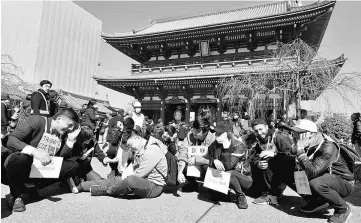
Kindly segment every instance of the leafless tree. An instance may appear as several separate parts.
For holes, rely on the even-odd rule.
[[[269,53],[274,60],[274,64],[267,66],[267,69],[262,70],[257,73],[243,75],[232,79],[224,79],[220,81],[218,91],[218,96],[222,98],[226,98],[225,102],[230,108],[242,105],[239,95],[242,94],[246,97],[243,101],[247,101],[249,114],[253,118],[256,110],[254,108],[255,99],[261,95],[265,98],[286,93],[287,99],[286,109],[290,103],[295,103],[296,109],[298,116],[301,108],[301,100],[313,100],[319,97],[324,97],[329,100],[324,92],[331,91],[341,96],[345,102],[352,103],[345,92],[351,92],[361,98],[361,77],[360,73],[337,74],[345,61],[343,55],[339,58],[335,60],[328,60],[319,56],[315,50],[299,38],[289,43],[276,42],[267,46]]]
[[[22,74],[23,76],[23,71],[21,67],[16,65],[13,60],[11,56],[6,54],[1,54],[1,78],[2,82],[1,83],[2,91],[10,93],[15,95],[24,97],[25,96],[24,87],[30,89],[28,90],[32,90],[33,87],[28,83],[21,78]]]

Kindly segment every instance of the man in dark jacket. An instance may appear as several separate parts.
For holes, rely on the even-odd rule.
[[[308,204],[300,210],[305,213],[313,213],[325,208],[328,204],[335,209],[334,215],[329,218],[328,222],[335,223],[347,222],[351,214],[351,209],[343,199],[351,194],[354,189],[354,176],[352,172],[349,168],[345,158],[338,145],[332,138],[319,133],[316,124],[309,120],[301,120],[298,124],[291,128],[293,132],[293,143],[291,153],[297,157],[286,156],[278,163],[281,168],[277,169],[273,178],[285,183],[296,191],[295,184],[294,171],[302,170],[307,177],[311,193]],[[272,184],[272,195],[279,196],[274,187],[277,187],[277,184]],[[295,164],[297,159],[299,165]]]
[[[301,167],[305,172],[309,181],[312,194],[311,199],[306,207],[301,208],[301,211],[307,213],[312,213],[321,209],[329,204],[335,211],[333,216],[331,216],[328,222],[346,222],[352,213],[350,208],[343,199],[351,194],[354,189],[354,175],[348,166],[343,152],[340,151],[340,147],[338,145],[331,137],[325,136],[318,132],[317,126],[314,122],[307,120],[301,120],[299,124],[292,128],[294,132],[294,142],[292,151],[296,156]],[[286,176],[282,174],[285,179]]]
[[[82,120],[81,125],[83,126],[87,126],[93,130],[94,132],[96,129],[96,122],[100,119],[99,115],[96,114],[97,104],[96,100],[92,99],[88,102],[87,108],[82,116]]]
[[[123,122],[123,117],[116,112],[114,112],[110,115],[113,117],[109,120],[108,125],[108,133],[106,141],[109,142],[111,139],[112,133],[115,126],[117,125],[118,121]]]
[[[59,106],[57,102],[59,98],[58,93],[54,90],[49,90],[49,103],[50,117],[54,116],[58,111],[59,110]]]
[[[360,113],[355,113],[351,115],[351,120],[353,123],[353,130],[351,139],[351,143],[354,144],[355,149],[361,157],[361,126]]]
[[[24,184],[28,181],[34,157],[37,159],[45,166],[51,163],[50,153],[49,149],[54,147],[38,148],[39,144],[46,140],[42,140],[43,135],[53,135],[60,140],[61,144],[60,148],[53,152],[55,156],[65,157],[64,158],[60,172],[59,179],[40,179],[36,181],[40,187],[47,186],[57,180],[63,180],[76,175],[78,164],[75,162],[67,159],[71,157],[72,149],[80,130],[80,128],[70,132],[78,123],[78,117],[75,111],[71,109],[66,109],[60,111],[56,116],[50,118],[34,115],[29,118],[21,125],[16,128],[9,136],[6,142],[3,142],[9,152],[4,156],[2,147],[2,174],[5,174],[6,178],[2,178],[2,183],[9,184],[11,195],[8,203],[13,212],[21,212],[26,210],[21,194],[24,192]],[[46,146],[45,143],[41,144]]]
[[[277,162],[289,153],[291,149],[291,141],[288,136],[288,135],[280,131],[276,131],[273,129],[269,129],[268,125],[264,119],[257,119],[250,123],[259,141],[255,148],[256,154],[252,161],[252,174],[254,183],[252,187],[253,191],[259,193],[261,192],[261,196],[253,201],[253,203],[258,204],[277,204],[277,197],[271,195],[271,183],[273,179],[274,172],[278,166]],[[287,186],[283,184],[278,187],[280,195]]]
[[[52,83],[50,81],[46,80],[42,80],[40,83],[40,89],[32,94],[31,99],[31,107],[32,109],[31,114],[39,115],[47,117],[50,115],[50,109],[49,94],[48,94],[51,87],[52,87]]]
[[[1,135],[4,136],[7,134],[7,128],[9,125],[9,120],[8,107],[10,102],[10,98],[8,94],[4,93],[1,93]]]
[[[190,158],[189,165],[194,163],[198,165],[209,165],[209,167],[214,168],[221,171],[225,171],[231,174],[230,182],[230,186],[235,192],[237,197],[236,204],[239,209],[247,209],[248,207],[247,201],[245,195],[242,190],[242,188],[247,189],[252,185],[252,179],[250,176],[246,176],[242,171],[237,170],[238,163],[246,160],[248,156],[246,155],[247,151],[247,147],[242,143],[234,138],[233,133],[232,135],[233,128],[232,124],[227,122],[217,122],[215,129],[215,140],[208,148],[207,154],[203,157],[195,156],[193,162]]]

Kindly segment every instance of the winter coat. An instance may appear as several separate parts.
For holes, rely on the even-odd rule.
[[[48,93],[46,93],[43,89],[39,89],[39,90],[34,92],[31,97],[31,102],[32,114],[44,116],[49,116],[50,112],[50,106]],[[45,96],[45,101],[44,99]]]
[[[81,125],[83,126],[87,126],[93,130],[94,131],[96,127],[96,121],[100,120],[99,119],[99,117],[96,117],[95,109],[91,107],[88,107],[85,111],[82,117],[82,120]]]
[[[358,121],[353,122],[353,130],[351,140],[352,144],[359,143],[357,144],[361,145],[361,120],[356,120]]]
[[[332,170],[332,174],[337,175],[342,178],[346,180],[350,181],[354,180],[354,175],[349,169],[341,153],[338,158],[339,150],[335,142],[330,142],[332,141],[325,140],[315,154],[315,152],[317,145],[311,148],[305,153],[301,153],[297,154],[298,159],[303,171],[304,169],[309,180],[316,178],[323,175],[325,173],[329,172],[330,165]],[[310,160],[309,156],[314,153],[313,159]]]

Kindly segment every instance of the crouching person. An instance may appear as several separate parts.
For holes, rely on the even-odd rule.
[[[297,154],[297,160],[307,176],[312,194],[307,205],[301,209],[302,212],[311,213],[318,211],[328,204],[335,209],[334,215],[329,218],[328,222],[332,222],[337,223],[346,222],[351,215],[351,210],[343,198],[350,196],[354,189],[354,176],[353,171],[349,168],[353,164],[348,152],[330,137],[318,132],[316,124],[308,120],[301,120],[299,124],[292,128],[294,141],[293,152]]]
[[[309,120],[300,120],[299,124],[291,128],[293,136],[293,143],[291,152],[296,155],[296,158],[291,156],[284,156],[282,161],[280,158],[278,161],[279,168],[274,172],[272,187],[272,195],[277,196],[277,188],[280,182],[285,183],[296,191],[294,173],[296,170],[298,175],[303,174],[296,179],[304,179],[297,185],[303,185],[304,191],[297,191],[302,194],[312,194],[303,196],[308,201],[307,205],[299,210],[305,213],[314,213],[324,208],[329,205],[335,209],[334,215],[329,218],[328,222],[337,223],[346,222],[351,214],[351,210],[343,198],[350,196],[354,189],[354,178],[353,171],[349,169],[353,164],[347,151],[331,138],[319,132],[315,123]],[[308,189],[306,180],[308,179],[309,185]]]
[[[28,182],[32,164],[34,158],[39,160],[45,166],[51,163],[50,155],[64,157],[60,172],[59,179],[31,179],[39,188],[47,186],[57,181],[64,180],[76,175],[78,165],[75,161],[68,160],[71,156],[73,146],[80,129],[70,132],[77,124],[79,119],[75,111],[71,109],[64,109],[51,118],[35,115],[30,117],[21,125],[14,130],[3,143],[9,152],[6,156],[2,157],[2,173],[6,175],[5,182],[9,185],[11,194],[9,197],[8,203],[13,212],[21,212],[26,210],[26,208],[21,195],[26,192],[24,184]],[[46,142],[48,137],[59,140],[59,148],[49,147]],[[42,149],[38,148],[38,145],[42,145]]]
[[[215,128],[215,140],[208,148],[207,155],[202,157],[196,156],[193,161],[189,160],[189,165],[196,164],[196,165],[209,164],[209,167],[217,169],[221,171],[225,171],[231,174],[230,183],[229,187],[235,191],[237,198],[236,203],[239,209],[247,209],[248,207],[247,201],[243,189],[247,189],[251,187],[252,183],[252,178],[250,174],[250,164],[248,146],[235,138],[232,133],[232,124],[225,122],[218,122]],[[250,142],[248,135],[246,134],[244,142]],[[254,134],[253,137],[254,145],[256,142],[256,137]],[[250,145],[249,148],[253,148]]]
[[[154,198],[160,196],[166,183],[165,184],[165,179],[167,176],[167,161],[159,146],[155,143],[147,143],[147,141],[133,131],[132,131],[129,138],[126,143],[127,148],[129,148],[134,155],[134,163],[133,161],[134,171],[133,175],[126,176],[124,172],[121,176],[110,177],[107,179],[83,182],[79,184],[78,189],[80,191],[90,191],[92,196],[111,195],[109,196],[123,195],[133,193],[137,196],[143,198]]]

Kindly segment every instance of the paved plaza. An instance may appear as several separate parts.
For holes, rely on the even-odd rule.
[[[285,190],[285,195],[282,199],[279,207],[267,206],[259,206],[252,204],[252,198],[248,197],[249,208],[246,210],[239,210],[234,203],[230,203],[221,201],[219,204],[214,204],[207,199],[207,195],[203,193],[199,194],[195,192],[189,193],[178,192],[178,195],[168,194],[163,194],[159,197],[154,199],[138,199],[131,196],[121,198],[105,197],[91,197],[89,193],[72,194],[61,188],[58,183],[41,191],[41,195],[47,196],[42,201],[28,204],[26,206],[27,210],[22,213],[10,213],[5,203],[5,195],[9,193],[9,189],[6,185],[1,185],[1,215],[2,221],[8,223],[12,222],[17,223],[33,222],[39,223],[44,222],[99,222],[135,222],[139,223],[144,222],[244,222],[255,222],[260,223],[265,222],[287,222],[291,223],[302,222],[327,222],[327,217],[334,211],[330,209],[315,215],[304,215],[297,210],[304,204],[301,198],[294,192],[289,189]],[[352,209],[353,213],[348,222],[353,223],[360,222],[361,216],[361,184],[358,184],[353,196],[347,199]],[[93,159],[93,168],[104,177],[110,170],[104,167],[95,159]]]

